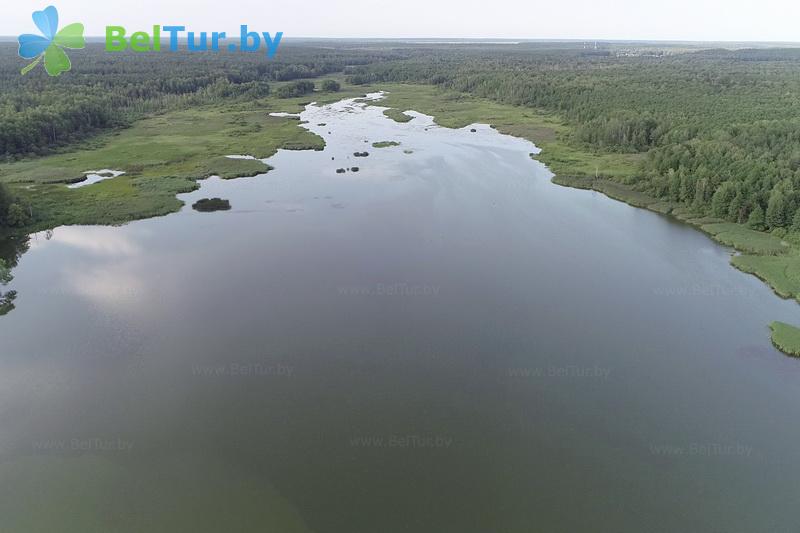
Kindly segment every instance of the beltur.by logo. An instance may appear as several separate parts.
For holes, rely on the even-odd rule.
[[[226,32],[186,32],[186,26],[169,26],[153,25],[152,34],[142,31],[134,32],[126,39],[126,29],[122,26],[107,26],[105,33],[105,50],[109,52],[117,52],[130,49],[136,52],[160,52],[162,33],[169,38],[168,50],[174,52],[185,39],[187,50],[191,52],[218,51],[222,49],[233,52],[257,52],[263,48],[267,58],[273,58],[276,54],[284,32],[277,32],[273,35],[268,32],[249,31],[248,25],[241,25],[238,39],[228,39]],[[70,24],[58,31],[59,15],[55,6],[49,6],[41,11],[34,12],[32,18],[42,35],[24,34],[18,37],[19,49],[18,53],[22,58],[35,60],[23,68],[20,74],[25,75],[44,60],[44,68],[50,76],[56,76],[71,69],[71,62],[64,49],[85,49],[84,26],[80,23]]]
[[[18,36],[19,48],[18,52],[21,57],[35,60],[20,71],[23,76],[44,60],[44,66],[47,73],[51,76],[56,76],[71,69],[71,61],[63,49],[81,49],[85,47],[85,40],[83,36],[84,28],[83,24],[77,23],[70,24],[58,31],[59,16],[55,7],[49,5],[45,10],[33,12],[32,19],[43,35],[25,34]]]
[[[121,26],[106,26],[106,50],[110,52],[124,51],[129,48],[136,52],[160,52],[162,32],[169,35],[169,51],[178,51],[180,41],[186,30],[186,26],[167,26],[153,25],[152,34],[142,31],[135,32],[126,40],[126,29]],[[276,32],[273,38],[269,32],[250,32],[247,25],[241,25],[238,39],[234,42],[229,42],[223,47],[229,51],[257,52],[263,44],[267,57],[272,59],[275,55],[284,32]],[[198,32],[190,31],[185,35],[187,50],[191,52],[220,51],[221,47],[228,38],[226,32]]]

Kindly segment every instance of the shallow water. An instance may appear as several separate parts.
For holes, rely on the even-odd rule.
[[[124,174],[124,172],[107,169],[83,172],[86,178],[82,181],[67,185],[67,188],[79,188],[117,177]]]
[[[591,192],[557,187],[546,168],[530,158],[535,146],[480,125],[457,130],[441,129],[423,114],[402,125],[383,117],[381,109],[349,101],[305,110],[301,118],[328,143],[324,152],[281,151],[267,161],[276,170],[254,178],[204,181],[179,214],[115,227],[64,227],[35,237],[16,270],[17,308],[0,321],[0,531],[95,531],[554,532],[797,531],[800,477],[800,364],[771,348],[766,324],[775,319],[798,323],[798,304],[777,299],[763,283],[728,266],[730,251],[690,228]],[[188,205],[203,197],[229,198],[234,209],[223,213],[196,213]],[[375,141],[399,141],[400,146],[374,149]],[[356,165],[360,172],[335,173]]]

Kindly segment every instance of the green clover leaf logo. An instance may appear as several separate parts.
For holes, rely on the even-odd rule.
[[[85,47],[85,40],[83,36],[84,26],[80,23],[73,23],[58,31],[58,13],[55,7],[49,6],[43,10],[34,12],[32,16],[34,22],[43,35],[26,34],[18,36],[19,50],[19,55],[26,59],[36,59],[20,71],[24,76],[44,59],[44,68],[50,76],[56,76],[71,69],[71,62],[63,49],[81,49]]]

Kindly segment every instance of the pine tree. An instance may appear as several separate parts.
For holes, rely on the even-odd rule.
[[[786,199],[784,193],[779,190],[775,190],[771,195],[769,200],[765,218],[767,225],[772,228],[781,227],[785,226],[786,222]]]
[[[667,175],[668,176],[669,190],[669,197],[674,201],[680,201],[680,196],[681,180],[679,174],[675,172],[674,168],[670,168]]]
[[[758,204],[757,204],[750,214],[747,221],[747,225],[752,229],[763,230],[765,226],[765,217],[763,208]]]
[[[703,178],[697,182],[695,190],[695,195],[694,200],[692,206],[695,210],[700,211],[705,207],[706,203],[707,179]]]
[[[791,230],[794,232],[800,233],[800,209],[798,209],[795,213],[792,221]]]
[[[713,195],[711,201],[712,215],[719,218],[724,218],[728,215],[729,207],[733,199],[736,195],[736,188],[733,182],[724,182],[716,191]]]
[[[727,220],[738,223],[744,222],[746,214],[744,199],[741,193],[738,193],[731,201],[728,208],[727,216]]]

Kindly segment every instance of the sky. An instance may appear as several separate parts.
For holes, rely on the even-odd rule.
[[[37,33],[30,14],[51,4],[59,10],[62,26],[74,22],[83,22],[88,36],[102,36],[107,25],[122,25],[129,31],[150,30],[153,25],[185,25],[188,31],[222,31],[238,33],[239,25],[246,24],[255,31],[284,32],[285,37],[474,38],[735,41],[771,41],[800,42],[800,3],[796,0],[666,0],[658,2],[643,0],[491,0],[393,0],[384,2],[355,0],[198,0],[175,2],[164,0],[133,0],[128,2],[108,0],[4,0],[0,20],[0,35],[14,36],[24,33]]]

